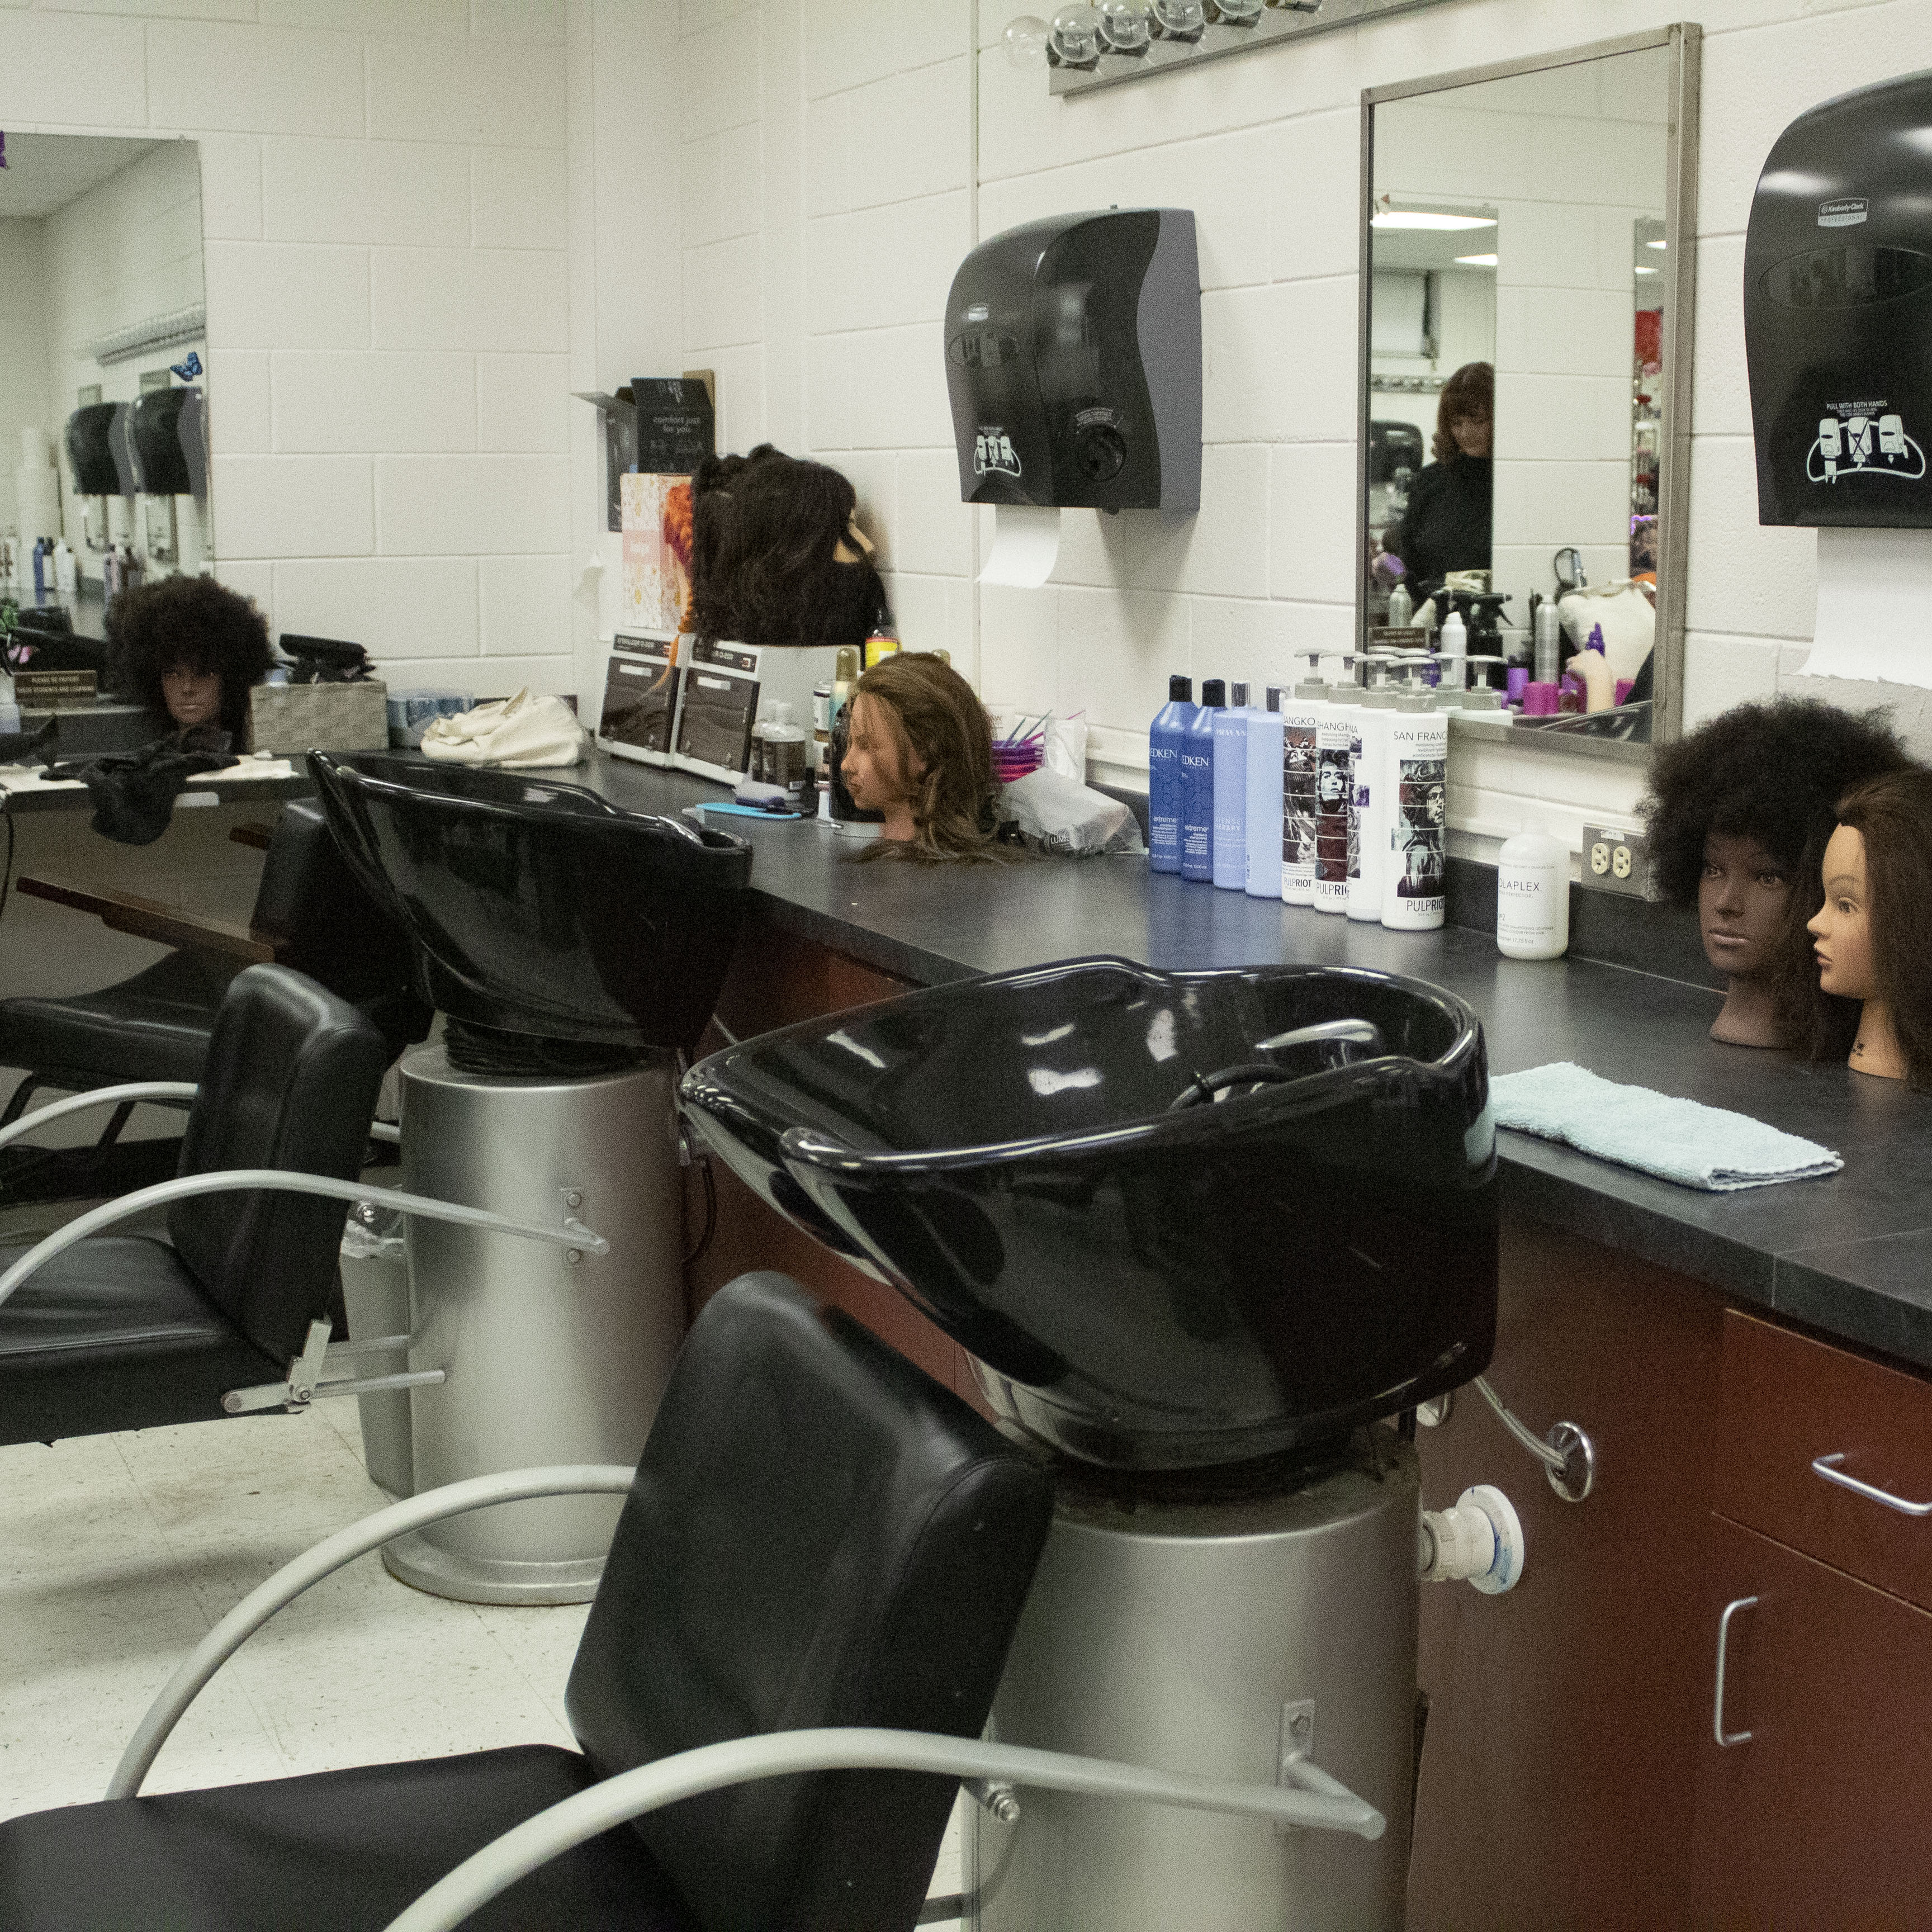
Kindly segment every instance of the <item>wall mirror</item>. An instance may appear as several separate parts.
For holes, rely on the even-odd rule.
[[[1471,627],[1472,657],[1525,660],[1534,682],[1533,602],[1560,599],[1559,663],[1598,630],[1611,670],[1609,707],[1588,713],[1459,718],[1483,736],[1534,730],[1547,748],[1634,761],[1680,728],[1688,482],[1699,28],[1678,25],[1568,52],[1366,91],[1363,104],[1358,645],[1371,653],[1414,644],[1393,628],[1433,596],[1437,617],[1456,596]],[[1504,667],[1493,662],[1470,674],[1504,684]]]
[[[123,581],[206,568],[213,560],[206,425],[206,352],[200,157],[194,142],[7,133],[0,170],[0,537],[8,540],[11,568],[0,592],[27,620],[98,638],[106,592]],[[75,560],[73,589],[64,592],[46,557],[36,592],[34,545],[64,541]]]

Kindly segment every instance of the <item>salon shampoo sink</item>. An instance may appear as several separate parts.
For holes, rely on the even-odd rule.
[[[1125,1468],[1182,1469],[1292,1452],[1444,1392],[1481,1372],[1492,1348],[1497,1296],[1494,1147],[1480,1026],[1462,1001],[1423,982],[1364,971],[1289,965],[1200,973],[1161,973],[1116,958],[1088,958],[958,982],[770,1033],[706,1058],[684,1080],[685,1110],[732,1168],[781,1212],[902,1292],[969,1352],[988,1399],[1008,1419],[1070,1456]]]
[[[310,754],[309,767],[346,862],[416,940],[427,997],[474,1043],[494,1037],[554,1043],[554,1060],[566,1064],[574,1048],[589,1058],[691,1047],[706,1024],[731,957],[753,856],[745,842],[682,820],[626,812],[591,791],[547,776],[446,765],[375,753]]]

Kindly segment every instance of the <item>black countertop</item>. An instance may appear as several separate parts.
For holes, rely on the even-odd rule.
[[[1740,1301],[1783,1313],[1846,1340],[1932,1370],[1932,1099],[1834,1064],[1810,1066],[1708,1039],[1719,995],[1687,981],[1576,958],[1534,963],[1502,958],[1490,934],[1465,928],[1406,934],[1150,872],[1142,857],[944,868],[850,861],[859,844],[816,824],[733,817],[711,821],[748,838],[756,852],[751,886],[766,921],[904,978],[927,984],[1081,955],[1113,954],[1175,970],[1289,961],[1366,966],[1429,980],[1465,998],[1483,1018],[1492,1072],[1505,1072],[1568,1059],[1609,1078],[1736,1110],[1835,1149],[1846,1164],[1834,1176],[1719,1195],[1679,1186],[1514,1132],[1499,1136],[1504,1206],[1712,1283]],[[568,776],[633,809],[663,812],[727,797],[721,787],[601,755]]]

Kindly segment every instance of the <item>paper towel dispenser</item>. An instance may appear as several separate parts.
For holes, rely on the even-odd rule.
[[[130,436],[140,488],[143,494],[168,496],[196,494],[182,431],[183,416],[199,404],[199,392],[191,388],[172,387],[143,393],[130,404]]]
[[[1932,445],[1932,72],[1863,88],[1808,110],[1778,136],[1760,175],[1749,220],[1744,266],[1745,336],[1757,464],[1760,523],[1799,526],[1932,527],[1932,481],[1927,471]]]
[[[955,274],[945,313],[946,372],[964,501],[1040,506],[1198,510],[1201,464],[1202,354],[1195,216],[1189,210],[1141,208],[1060,214],[1006,230],[974,248]]]
[[[131,470],[124,476],[116,454],[114,418],[126,406],[105,402],[80,406],[70,415],[64,428],[64,441],[71,471],[74,494],[82,497],[134,494]],[[124,438],[120,446],[121,455],[126,456]]]

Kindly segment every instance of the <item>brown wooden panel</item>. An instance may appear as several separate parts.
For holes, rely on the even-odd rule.
[[[56,903],[98,916],[109,928],[177,947],[192,947],[253,963],[272,961],[277,956],[273,944],[237,923],[111,889],[76,886],[34,876],[23,876],[16,881],[17,890],[25,895]]]
[[[1526,1527],[1526,1574],[1510,1594],[1484,1598],[1463,1584],[1424,1586],[1420,1679],[1431,1700],[1414,1826],[1408,1924],[1419,1932],[1550,1932],[1555,1928],[1676,1928],[1690,1924],[1684,1883],[1693,1805],[1695,1723],[1708,1690],[1696,1538],[1709,1507],[1710,1436],[1714,1427],[1720,1300],[1702,1285],[1550,1228],[1525,1223],[1504,1229],[1498,1349],[1489,1374],[1501,1397],[1539,1434],[1559,1418],[1575,1421],[1592,1436],[1600,1458],[1595,1492],[1581,1504],[1563,1502],[1472,1388],[1460,1392],[1448,1424],[1418,1432],[1426,1504],[1444,1508],[1474,1482],[1495,1483],[1512,1499]]]
[[[1694,1755],[1699,1768],[1694,1866],[1699,1927],[1776,1932],[1923,1927],[1932,1916],[1932,1772],[1926,1741],[1932,1729],[1932,1616],[1721,1518],[1713,1518],[1699,1634],[1704,1648],[1705,1707]],[[1752,1732],[1749,1742],[1720,1750],[1712,1736],[1711,1708],[1718,1618],[1726,1602],[1753,1594],[1759,1601],[1733,1618],[1726,1660],[1726,1729]]]
[[[718,1225],[710,1249],[687,1272],[687,1297],[692,1315],[722,1285],[750,1269],[775,1268],[789,1274],[825,1300],[848,1312],[922,1369],[985,1412],[965,1352],[896,1291],[858,1270],[778,1214],[714,1158],[712,1165],[718,1192]],[[742,934],[717,1007],[719,1018],[741,1040],[797,1022],[875,1002],[908,990],[908,983],[824,947],[757,925]],[[708,1052],[727,1044],[715,1026],[702,1043]],[[687,1226],[698,1226],[694,1187],[688,1194]]]
[[[1723,1349],[1723,1424],[1719,1441],[1714,1506],[1732,1520],[1897,1595],[1932,1610],[1932,1516],[1912,1519],[1830,1484],[1810,1468],[1814,1457],[1841,1452],[1846,1474],[1912,1501],[1932,1498],[1932,1383],[1733,1310],[1725,1315]]]

